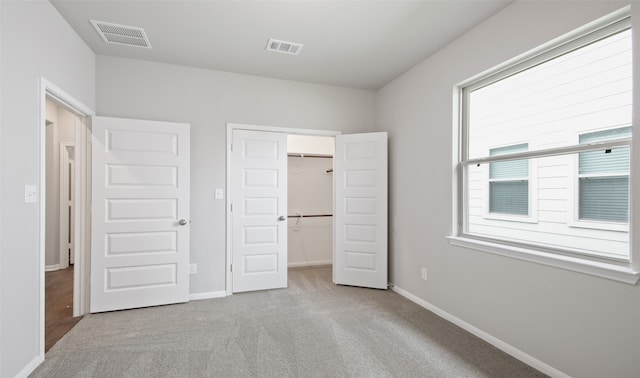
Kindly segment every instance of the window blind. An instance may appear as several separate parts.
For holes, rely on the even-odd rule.
[[[579,193],[579,218],[585,220],[607,221],[618,222],[627,222],[629,208],[628,204],[629,192],[629,179],[627,175],[620,177],[594,177],[580,178]]]
[[[528,180],[522,180],[518,181],[504,181],[490,182],[490,198],[489,211],[492,213],[497,213],[523,215],[528,215],[528,204],[529,192],[528,194],[529,185]]]
[[[508,161],[492,163],[490,165],[490,179],[526,178],[528,177],[528,160],[515,160],[513,161]],[[528,143],[521,144],[497,148],[495,148],[490,150],[490,156],[494,156],[527,151],[528,147]]]

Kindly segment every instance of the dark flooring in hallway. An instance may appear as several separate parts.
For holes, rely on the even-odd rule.
[[[69,268],[45,273],[45,352],[47,351],[72,328],[73,328],[82,317],[73,318],[73,286],[74,270],[72,265]]]

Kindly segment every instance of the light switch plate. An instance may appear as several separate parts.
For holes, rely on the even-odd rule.
[[[222,200],[224,197],[224,193],[222,188],[216,188],[215,190],[214,199],[217,200]]]
[[[25,203],[36,203],[38,199],[38,195],[37,186],[35,185],[25,185],[25,200],[24,198]]]

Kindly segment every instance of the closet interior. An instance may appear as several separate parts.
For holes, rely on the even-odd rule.
[[[297,135],[288,135],[288,268],[312,266],[332,265],[333,256],[333,172],[334,138],[328,137]]]

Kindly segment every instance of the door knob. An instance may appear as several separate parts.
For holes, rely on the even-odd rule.
[[[286,217],[284,216],[280,216],[278,219],[278,221],[282,221],[286,220]]]
[[[183,219],[180,219],[178,223],[180,224],[178,225],[186,225],[188,223],[187,220]]]

